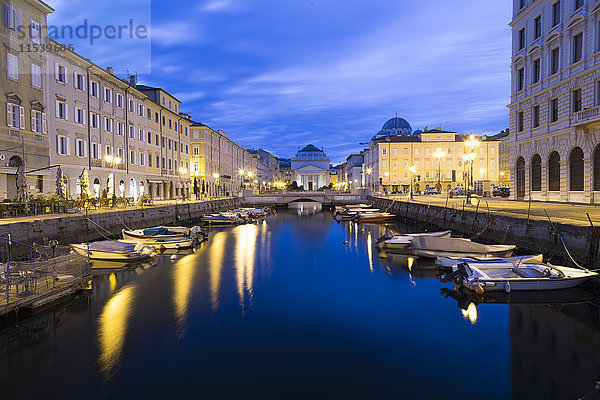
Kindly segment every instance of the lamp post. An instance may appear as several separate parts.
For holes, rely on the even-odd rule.
[[[186,175],[188,171],[186,168],[182,167],[178,169],[181,177],[181,186],[182,196],[182,200],[185,200],[186,196],[185,191],[185,184],[184,179],[185,181],[185,175]]]
[[[240,176],[240,188],[243,189],[243,185],[245,172],[243,169],[240,169],[238,172]]]
[[[470,183],[468,186],[467,196],[467,200],[470,200],[472,188],[474,183],[473,178],[474,161],[476,157],[476,148],[479,147],[480,143],[475,137],[474,135],[471,135],[465,143],[466,148],[470,151],[467,153],[463,154],[462,158],[465,163],[470,163]]]
[[[368,180],[369,184],[368,185],[369,187],[373,186],[371,184],[371,176],[373,172],[373,169],[371,168],[367,168],[366,171],[368,176]]]
[[[411,174],[410,187],[410,198],[411,202],[414,198],[413,195],[413,185],[415,177],[416,171],[416,167],[413,165],[409,167],[409,170]]]
[[[111,177],[111,185],[110,192],[112,196],[112,206],[115,207],[116,205],[116,181],[115,170],[116,166],[120,164],[121,160],[122,159],[118,156],[113,156],[108,154],[105,156],[105,160],[112,168]]]
[[[441,194],[442,189],[441,182],[441,159],[445,156],[445,152],[440,148],[439,148],[434,152],[433,156],[437,159],[438,167],[438,189]]]
[[[220,174],[218,173],[214,173],[213,176],[215,179],[216,193],[217,197],[219,197],[220,191],[219,180]]]
[[[390,173],[387,171],[382,174],[386,177],[386,181],[387,181],[389,187],[390,180],[389,182],[389,177]],[[384,186],[384,192],[387,197],[387,189],[385,185]]]

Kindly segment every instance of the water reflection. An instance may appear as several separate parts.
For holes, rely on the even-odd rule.
[[[298,216],[308,216],[316,214],[322,212],[322,204],[317,202],[294,202],[288,204],[288,209],[295,210]]]
[[[128,323],[132,309],[132,304],[135,294],[135,286],[131,285],[123,288],[117,293],[106,303],[99,318],[99,339],[100,351],[99,362],[102,373],[108,377],[114,372],[119,363],[126,336]]]
[[[248,300],[252,301],[256,245],[258,233],[258,227],[252,224],[238,226],[233,230],[236,238],[235,266],[236,272],[236,284],[239,301],[242,312],[244,311],[246,299],[246,292],[248,295]]]
[[[213,235],[210,240],[211,241],[209,255],[209,261],[210,265],[209,269],[210,295],[211,306],[213,311],[217,309],[219,304],[219,294],[221,283],[223,263],[223,259],[225,254],[225,246],[227,234],[226,232],[220,231]]]
[[[371,234],[372,233],[368,232],[367,237],[367,248],[369,263],[370,271],[373,272],[373,246]]]
[[[197,255],[193,254],[184,257],[177,262],[173,269],[174,286],[173,301],[175,309],[175,314],[179,329],[179,334],[181,338],[185,331],[185,323],[187,315],[188,307],[192,292],[192,287],[197,266],[196,266],[198,259]]]

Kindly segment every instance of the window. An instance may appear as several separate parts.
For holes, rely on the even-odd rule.
[[[61,155],[69,155],[70,153],[69,138],[63,135],[57,135],[57,153]]]
[[[560,6],[560,1],[558,1],[552,5],[552,19],[553,27],[559,24],[560,22],[561,17]]]
[[[82,75],[74,72],[74,85],[76,89],[81,91],[85,91],[85,77]]]
[[[572,90],[572,108],[573,112],[577,112],[582,110],[582,89]]]
[[[97,98],[98,98],[98,83],[93,81],[91,81],[90,84],[90,88],[91,96]]]
[[[122,94],[121,93],[117,93],[116,96],[116,104],[118,108],[123,108],[123,99],[124,99]]]
[[[537,83],[540,81],[541,71],[541,65],[540,61],[542,61],[538,58],[533,61],[533,66],[532,77],[533,83]]]
[[[55,79],[59,82],[64,83],[62,84],[67,84],[68,77],[67,76],[67,68],[64,66],[57,63],[55,63]]]
[[[19,78],[19,61],[18,56],[9,52],[7,52],[7,71],[8,77],[14,79],[18,80]]]
[[[41,88],[42,87],[41,66],[38,65],[34,63],[31,63],[31,72],[32,86],[37,88]]]
[[[535,105],[532,109],[532,127],[534,128],[539,127],[540,123],[540,121],[539,116],[540,118],[539,111],[539,105]],[[494,150],[493,147],[492,150]]]
[[[159,123],[159,114],[155,112],[155,123]]]
[[[135,129],[134,125],[129,125],[129,137],[131,138],[135,138]]]
[[[554,122],[558,121],[559,116],[558,101],[558,100],[559,99],[555,98],[550,101],[550,122]]]
[[[524,89],[524,84],[525,72],[524,68],[519,68],[517,74],[517,91],[520,91]]]
[[[518,32],[518,40],[519,50],[521,50],[525,48],[525,27]]]
[[[584,0],[574,0],[574,10],[578,10],[579,8],[583,7],[584,4]]]
[[[155,145],[158,146],[159,146],[159,136],[160,135],[156,134],[155,139]],[[164,143],[163,146],[164,148]]]
[[[111,155],[111,156],[113,155],[113,151],[111,146],[110,145],[106,145],[105,150],[105,154],[107,155]]]
[[[549,191],[560,191],[560,158],[559,154],[554,150],[550,155],[548,163],[548,173]]]
[[[24,108],[16,104],[7,103],[7,125],[12,128],[19,129],[25,129],[24,122]]]
[[[138,139],[143,142],[145,138],[144,130],[140,128],[138,132]]]
[[[583,39],[582,41],[583,35],[584,34],[580,33],[576,35],[575,35],[572,40],[573,46],[573,63],[579,62],[582,59],[583,55],[583,47],[582,49]]]
[[[570,191],[584,191],[584,154],[582,148],[576,147],[572,150],[569,161]]]
[[[148,156],[148,166],[151,167],[152,167],[152,155],[149,151]]]
[[[134,150],[130,150],[130,164],[134,165],[136,162],[136,152]]]
[[[105,131],[109,132],[113,132],[113,120],[105,117]]]
[[[557,47],[551,50],[551,58],[550,62],[551,66],[550,70],[551,72],[550,76],[555,74],[558,73],[560,65],[560,51],[559,47]]]
[[[82,109],[76,106],[74,108],[74,122],[81,124],[85,124],[85,110]]]
[[[75,144],[76,142],[76,147],[75,149],[77,158],[78,157],[86,157],[87,155],[87,150],[86,146],[87,142],[80,139],[76,139]]]
[[[124,160],[124,149],[122,148],[118,148],[117,150],[117,154],[120,159],[121,157],[121,160]]]
[[[117,132],[118,135],[123,136],[125,132],[125,124],[121,122],[117,122],[118,131]]]
[[[165,126],[166,124],[166,119],[164,115],[162,118],[162,125]]]
[[[143,117],[144,115],[144,108],[143,104],[139,104],[138,109],[138,113],[140,117]]]
[[[149,132],[147,132],[147,143],[152,144],[152,134]]]
[[[90,113],[90,127],[98,129],[99,127],[99,115],[94,113]]]
[[[36,133],[45,134],[46,134],[47,130],[47,126],[46,117],[45,113],[40,112],[40,111],[33,110],[31,111],[32,123],[32,131]]]
[[[172,121],[173,120],[169,119],[169,129],[172,129]]]
[[[135,112],[135,104],[134,100],[131,100],[130,98],[129,103],[129,112]]]
[[[193,147],[193,154],[194,156],[198,156],[199,154],[199,148],[197,147]]]
[[[524,114],[522,111],[517,113],[517,132],[522,132],[523,130],[524,118]]]
[[[67,120],[68,120],[68,109],[67,105],[64,101],[58,100],[56,102],[56,117],[60,119]]]
[[[106,88],[105,86],[104,91],[104,101],[107,103],[112,103],[112,91],[110,88]]]
[[[169,158],[168,161],[168,169],[172,169],[172,159]]]
[[[189,153],[189,148],[187,144],[185,146],[185,154],[189,154],[188,151]]]
[[[526,0],[519,0],[519,10],[523,9],[524,8],[526,4]]]
[[[535,154],[532,159],[531,164],[531,191],[541,191],[542,162],[541,157],[537,154]]]
[[[5,3],[4,5],[5,17],[5,27],[12,30],[16,30],[20,32],[22,31],[22,11],[18,10],[14,7],[10,5]]]
[[[542,26],[541,25],[541,15],[534,19],[534,39],[537,39],[541,37]]]
[[[101,157],[99,151],[99,144],[95,142],[92,142],[91,145],[91,158],[96,159],[96,160],[101,159]]]
[[[170,139],[168,139],[168,149],[171,150],[172,146],[172,140]]]
[[[145,164],[145,154],[144,152],[140,152],[139,155],[139,164],[140,166],[144,166]]]
[[[151,120],[151,114],[152,114],[150,109],[147,109],[147,116],[148,120]]]
[[[593,190],[596,191],[600,191],[600,145],[598,145],[595,149],[593,155]]]

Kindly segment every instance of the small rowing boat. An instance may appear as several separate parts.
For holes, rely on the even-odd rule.
[[[123,261],[128,262],[139,261],[152,256],[156,254],[155,250],[142,244],[138,243],[137,245],[108,240],[89,243],[75,244],[71,245],[75,251],[87,257],[89,251],[89,258],[93,260],[116,261]]]
[[[385,237],[381,238],[383,241],[380,246],[387,251],[392,251],[402,249],[410,245],[415,237],[421,237],[425,236],[430,237],[450,237],[452,232],[448,230],[446,231],[433,232],[423,233],[417,233],[401,235],[395,235],[386,240]]]

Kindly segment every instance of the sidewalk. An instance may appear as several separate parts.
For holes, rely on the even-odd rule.
[[[200,200],[187,200],[183,201],[179,199],[163,200],[154,200],[151,205],[139,206],[138,205],[132,206],[122,206],[111,208],[104,208],[96,210],[88,209],[87,213],[88,215],[104,213],[109,213],[118,211],[131,210],[156,207],[179,204],[180,205],[213,201],[218,200],[229,199],[232,197],[216,197]],[[85,210],[80,210],[79,212],[71,213],[40,214],[36,215],[16,217],[4,218],[0,219],[0,226],[13,223],[33,221],[42,221],[60,218],[75,215],[80,215],[85,214]]]
[[[546,212],[547,212],[553,223],[558,223],[589,227],[590,225],[586,213],[588,213],[595,226],[600,229],[600,206],[594,205],[559,203],[549,202],[523,201],[511,200],[504,198],[480,198],[478,213],[487,213],[489,205],[489,211],[496,215],[502,215],[517,218],[527,219],[529,207],[531,203],[530,220],[542,220],[547,221]],[[466,199],[463,197],[446,199],[445,195],[419,195],[414,197],[414,203],[443,207],[447,204],[448,208],[454,208],[462,210]],[[400,196],[376,196],[381,198],[395,199],[403,202],[407,202],[407,195]],[[471,205],[465,205],[463,209],[473,211],[478,207]]]

